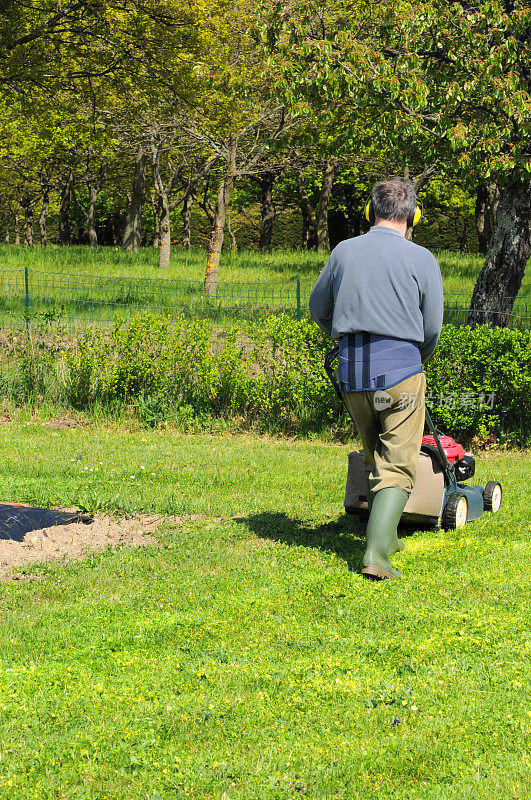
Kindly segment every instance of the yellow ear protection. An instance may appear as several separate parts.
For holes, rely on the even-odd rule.
[[[423,208],[422,201],[418,200],[418,204],[415,209],[414,212],[410,213],[407,219],[407,227],[415,227],[421,220],[423,216]],[[375,214],[372,199],[370,199],[365,206],[364,216],[371,226],[375,224]]]

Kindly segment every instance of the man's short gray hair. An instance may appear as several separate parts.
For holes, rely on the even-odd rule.
[[[394,177],[380,182],[375,185],[372,192],[372,200],[375,218],[399,222],[407,221],[409,217],[413,215],[417,204],[416,194],[413,183],[409,180],[402,177]]]

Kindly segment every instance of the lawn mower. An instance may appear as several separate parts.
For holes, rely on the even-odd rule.
[[[401,523],[448,529],[462,528],[466,523],[481,517],[485,511],[498,512],[502,502],[502,487],[498,481],[489,481],[484,487],[467,485],[462,482],[475,476],[475,459],[450,437],[439,435],[426,407],[425,418],[429,433],[423,437],[419,457],[416,483],[403,511]],[[345,512],[368,518],[369,510],[363,473],[363,451],[349,453],[345,505]],[[337,362],[339,349],[338,345],[325,355],[325,370],[338,396],[352,419],[340,389],[337,376]]]

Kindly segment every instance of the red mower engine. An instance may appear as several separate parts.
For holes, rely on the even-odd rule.
[[[464,448],[451,437],[442,435],[439,438],[443,449],[450,464],[454,469],[457,480],[466,480],[474,476],[475,470],[475,460],[473,456],[466,454]],[[433,435],[427,435],[422,438],[422,446],[438,452],[436,443]]]

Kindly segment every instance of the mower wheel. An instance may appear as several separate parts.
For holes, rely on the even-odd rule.
[[[467,521],[468,509],[468,503],[465,495],[458,492],[454,492],[449,497],[444,509],[442,517],[442,527],[447,530],[463,528]]]
[[[497,512],[501,506],[503,494],[501,484],[495,481],[488,481],[485,487],[483,495],[483,500],[484,510],[487,511]]]

